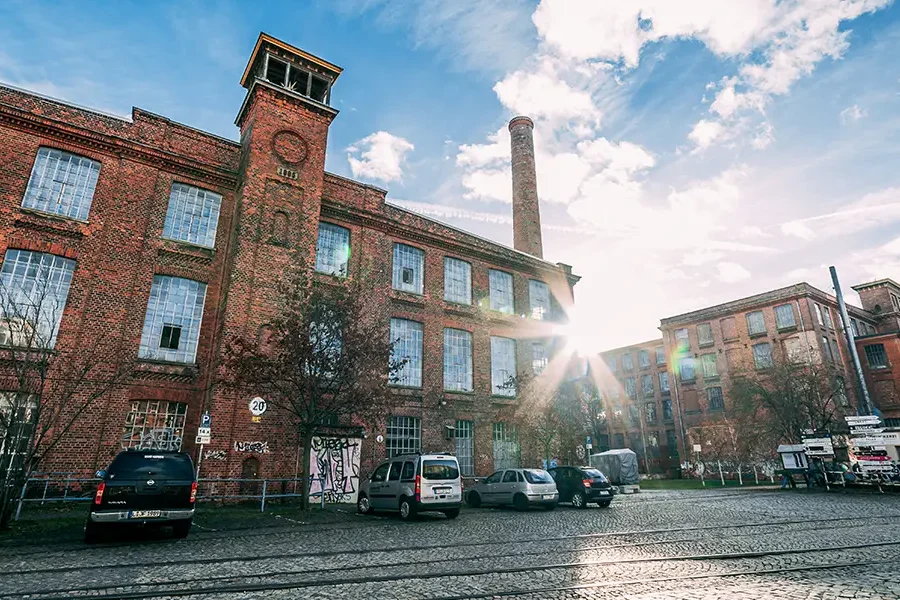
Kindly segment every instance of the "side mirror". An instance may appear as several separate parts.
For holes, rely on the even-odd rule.
[[[107,476],[107,471],[105,470],[100,470],[96,471],[95,476],[98,478],[103,479]]]

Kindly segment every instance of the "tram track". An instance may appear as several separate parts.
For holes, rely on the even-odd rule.
[[[762,551],[663,556],[595,560],[506,567],[459,569],[412,574],[378,575],[286,582],[243,583],[186,588],[177,587],[172,581],[142,584],[156,588],[134,591],[122,591],[129,585],[84,587],[77,591],[88,597],[106,600],[114,598],[128,600],[164,597],[184,597],[332,587],[360,584],[420,581],[434,579],[504,575],[614,565],[650,563],[741,560],[792,555],[849,551],[896,546],[900,546],[900,539],[880,542],[809,548],[796,548]],[[624,585],[628,583],[662,581],[763,574],[802,570],[842,567],[869,563],[857,561],[852,563],[802,565],[772,569],[760,569],[714,573],[693,574],[628,581],[604,581],[602,585]],[[62,596],[57,591],[47,592],[30,591],[3,595],[4,599],[24,597],[36,600],[71,600],[73,590],[69,590]],[[493,591],[489,594],[447,596],[445,600],[469,598],[522,595],[540,593],[538,589],[530,588],[526,590]],[[589,583],[570,586],[554,586],[546,591],[587,589],[601,585]],[[266,577],[258,574],[229,578],[233,580]],[[189,580],[190,584],[196,584],[196,580]]]

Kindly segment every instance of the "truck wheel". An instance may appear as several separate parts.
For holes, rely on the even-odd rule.
[[[190,531],[192,524],[192,520],[187,520],[179,521],[173,524],[173,533],[175,538],[183,539],[187,537]]]
[[[456,519],[459,515],[460,511],[461,510],[457,508],[455,509],[449,509],[444,511],[445,516],[449,519]]]
[[[471,491],[467,497],[467,502],[470,507],[475,508],[479,508],[482,503],[480,495],[475,491]]]
[[[527,511],[529,507],[529,503],[527,497],[523,494],[517,494],[513,499],[513,505],[514,509],[521,512],[523,511]]]

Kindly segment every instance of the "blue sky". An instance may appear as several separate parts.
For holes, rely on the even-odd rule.
[[[391,201],[507,244],[511,242],[507,120],[519,112],[534,117],[546,259],[571,263],[584,278],[576,289],[580,318],[600,349],[653,338],[660,318],[804,280],[829,291],[828,265],[837,265],[845,286],[882,277],[900,278],[900,8],[889,0],[505,0],[416,1],[356,0],[251,3],[225,2],[8,2],[0,6],[0,81],[117,114],[128,115],[133,105],[235,140],[233,121],[245,91],[237,84],[258,33],[264,31],[345,67],[332,99],[341,112],[330,130],[327,169],[387,188]]]

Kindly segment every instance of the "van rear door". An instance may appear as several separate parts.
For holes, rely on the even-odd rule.
[[[420,500],[423,505],[434,503],[461,502],[461,482],[458,462],[454,456],[434,456],[421,458]]]

